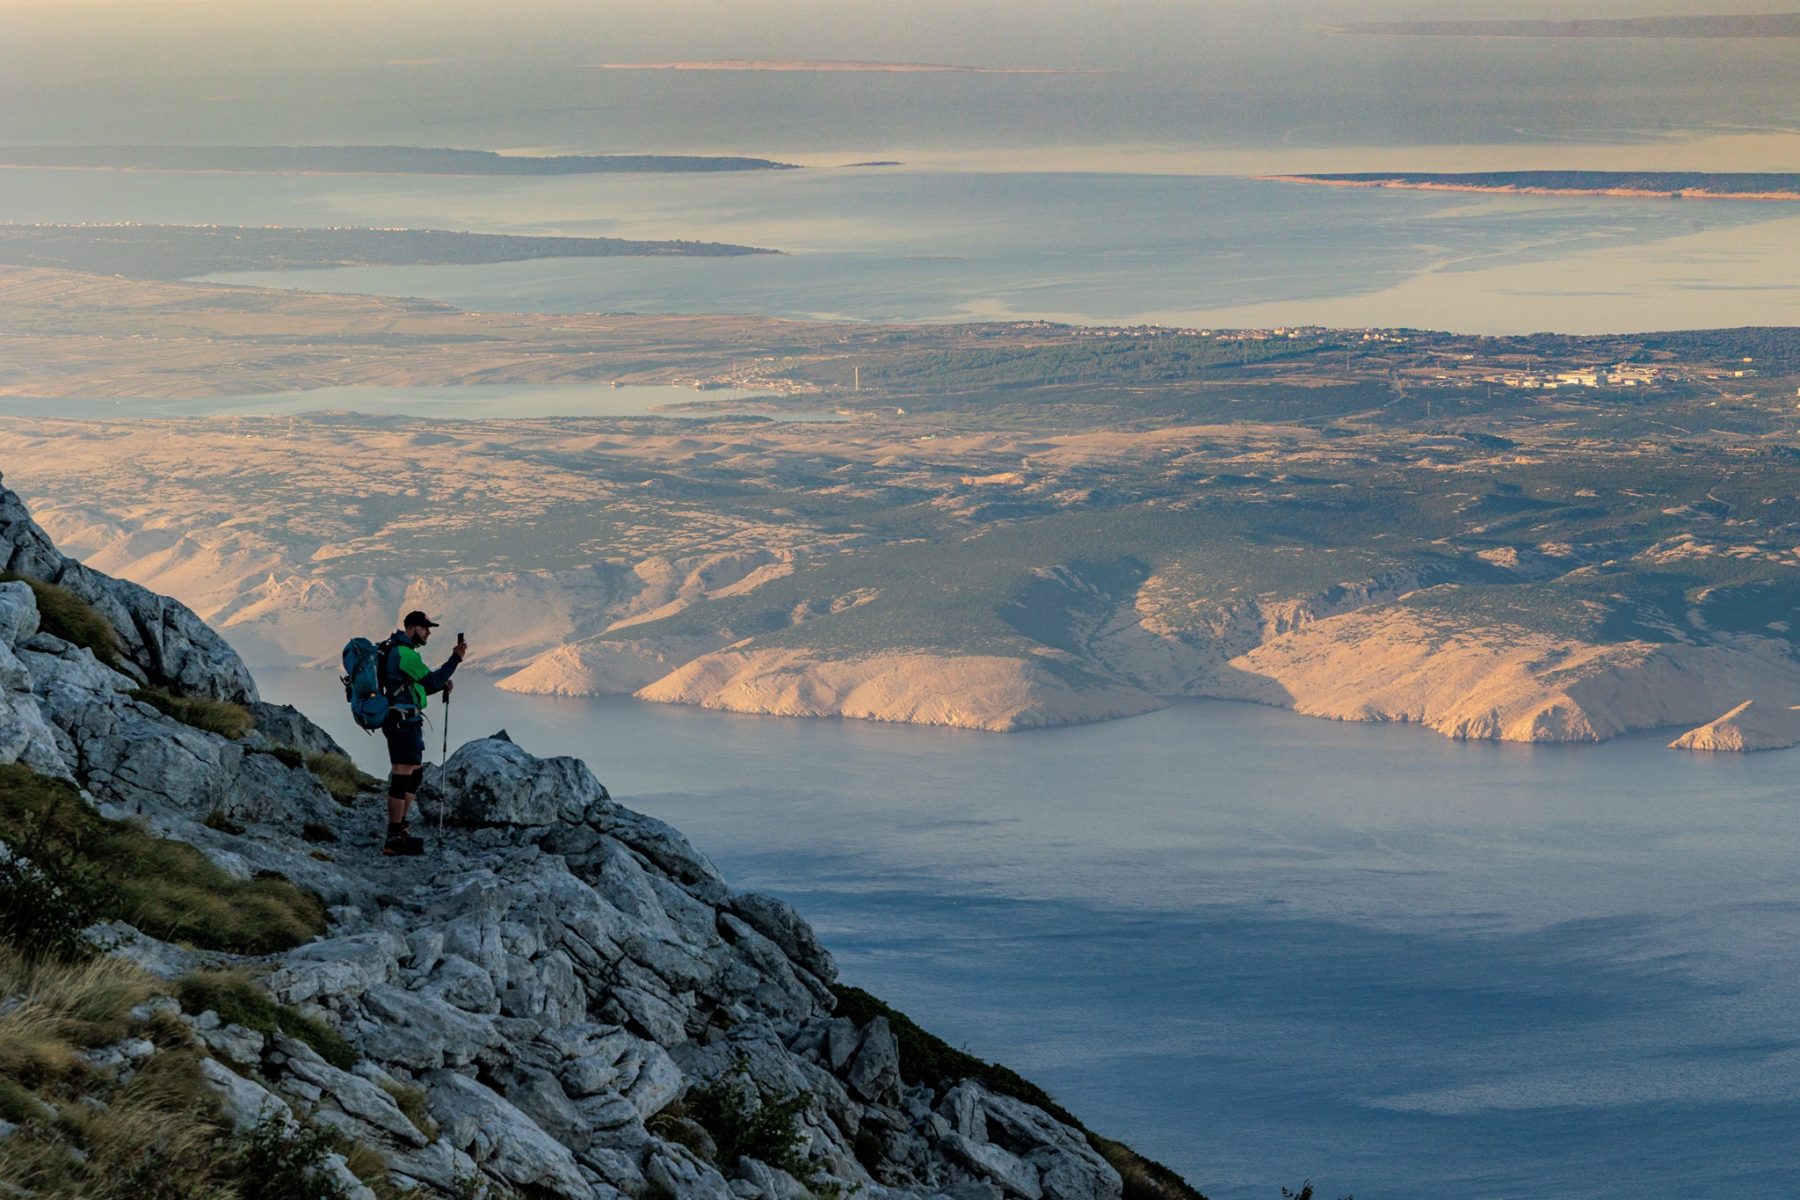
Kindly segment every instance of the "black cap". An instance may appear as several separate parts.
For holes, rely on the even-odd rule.
[[[440,624],[429,619],[423,611],[415,610],[406,615],[402,623],[403,628],[418,626],[429,628],[436,628]]]

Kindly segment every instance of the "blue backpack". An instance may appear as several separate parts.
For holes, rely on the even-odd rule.
[[[359,636],[347,643],[341,653],[345,674],[341,677],[354,720],[361,728],[371,731],[381,729],[392,707],[382,683],[382,662],[388,650],[388,643],[377,644]]]

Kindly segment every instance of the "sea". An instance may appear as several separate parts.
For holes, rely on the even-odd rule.
[[[503,729],[532,753],[581,757],[621,802],[675,824],[738,886],[787,898],[818,928],[847,982],[876,993],[958,1047],[1022,1071],[1098,1130],[1174,1167],[1215,1200],[1267,1200],[1311,1177],[1320,1195],[1382,1200],[1788,1195],[1800,1146],[1800,813],[1793,752],[1707,756],[1666,750],[1669,731],[1579,747],[1457,742],[1414,726],[1334,723],[1240,703],[1200,702],[1101,725],[1003,735],[855,721],[753,717],[632,701],[512,695],[469,671],[426,732],[430,754]],[[264,697],[300,706],[374,772],[384,771],[381,742],[351,725],[336,676],[315,670],[258,670]]]
[[[1451,329],[1472,334],[1614,333],[1800,322],[1800,278],[1790,268],[1800,247],[1800,203],[1519,196],[1328,188],[1231,175],[831,165],[796,171],[512,178],[184,175],[150,172],[0,170],[0,221],[347,225],[731,242],[783,251],[745,257],[540,259],[514,263],[233,272],[206,277],[216,283],[428,298],[476,311],[750,313],[807,320],[871,322],[1018,321],[1215,328],[1325,326]]]

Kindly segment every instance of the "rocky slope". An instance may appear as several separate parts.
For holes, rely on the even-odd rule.
[[[1766,705],[1747,700],[1717,718],[1685,733],[1670,743],[1670,748],[1701,751],[1745,751],[1783,749],[1800,743],[1800,710],[1778,705]]]
[[[880,1015],[843,1016],[834,961],[793,908],[771,897],[736,891],[675,829],[618,805],[579,760],[535,758],[502,733],[465,745],[428,778],[423,807],[441,819],[424,859],[383,859],[375,849],[380,799],[342,806],[285,747],[329,751],[330,739],[293,710],[261,705],[243,663],[186,608],[63,559],[10,492],[0,491],[0,556],[9,572],[66,586],[112,619],[124,646],[116,669],[85,647],[44,631],[36,594],[25,581],[0,582],[0,760],[73,781],[104,816],[139,818],[153,834],[189,843],[237,879],[275,871],[322,898],[330,915],[324,935],[286,952],[249,959],[194,951],[115,925],[112,950],[173,981],[200,966],[253,965],[276,1000],[323,1020],[348,1040],[355,1061],[334,1066],[301,1039],[232,1024],[207,1011],[183,1018],[210,1051],[202,1069],[227,1114],[242,1128],[290,1107],[379,1153],[395,1186],[433,1195],[505,1194],[574,1200],[635,1196],[785,1199],[813,1195],[1101,1200],[1124,1194],[1116,1149],[997,1085],[949,1074],[927,1078],[906,1064],[908,1025]],[[788,1100],[799,1148],[786,1165],[721,1154],[715,1136],[682,1100],[725,1094],[750,1111]],[[260,728],[237,740],[180,723],[133,695],[144,683],[245,704]],[[141,1070],[149,1042],[115,1054],[119,1071]],[[396,1096],[420,1094],[429,1120],[402,1111]],[[346,1176],[348,1195],[370,1194]]]

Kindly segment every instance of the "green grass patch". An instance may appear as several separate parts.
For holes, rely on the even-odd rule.
[[[266,754],[275,758],[288,768],[297,769],[306,767],[306,755],[302,751],[290,746],[276,745],[265,749],[257,750],[253,752]]]
[[[95,881],[97,890],[86,917],[119,917],[152,936],[204,948],[249,954],[271,953],[300,944],[325,931],[326,915],[320,898],[279,877],[234,880],[189,844],[156,837],[136,823],[108,820],[89,808],[71,784],[31,772],[16,764],[0,765],[0,840],[14,846],[35,847],[45,861],[58,860],[72,873]]]
[[[177,695],[162,688],[147,687],[134,690],[131,694],[133,699],[149,705],[165,715],[190,726],[234,740],[247,736],[254,728],[254,721],[247,709],[236,703],[203,697]]]
[[[309,1044],[324,1060],[345,1071],[353,1067],[358,1057],[351,1045],[332,1028],[292,1007],[277,1003],[246,970],[199,971],[185,976],[176,983],[176,994],[184,1010],[194,1015],[209,1010],[216,1012],[224,1023],[241,1025],[265,1034],[282,1033]]]
[[[832,988],[837,1000],[836,1013],[861,1026],[879,1016],[886,1018],[898,1042],[900,1072],[905,1082],[945,1089],[964,1079],[973,1079],[990,1091],[1029,1103],[1084,1134],[1090,1145],[1118,1170],[1125,1183],[1124,1200],[1206,1200],[1171,1169],[1145,1158],[1123,1144],[1096,1135],[1041,1088],[1004,1066],[987,1062],[954,1047],[917,1025],[913,1020],[866,991],[843,984]]]
[[[111,621],[76,594],[68,589],[14,573],[0,573],[0,582],[22,581],[33,590],[39,614],[41,631],[92,651],[101,662],[114,667],[120,665],[123,646]]]
[[[304,764],[315,775],[330,794],[341,803],[350,804],[361,794],[381,788],[381,781],[363,772],[348,758],[334,753],[321,751],[305,755]]]

